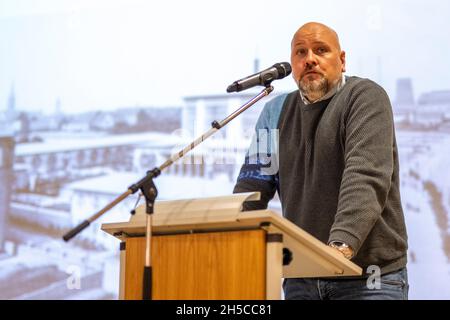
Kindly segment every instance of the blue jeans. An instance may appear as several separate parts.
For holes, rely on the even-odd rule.
[[[379,286],[374,286],[372,282],[368,283],[367,279],[348,279],[350,278],[343,279],[335,278],[331,279],[323,278],[300,278],[284,279],[283,287],[286,300],[407,300],[409,287],[406,268],[390,273],[382,275],[378,282]]]

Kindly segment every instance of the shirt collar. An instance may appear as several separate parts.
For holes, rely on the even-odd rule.
[[[325,100],[330,98],[334,95],[339,91],[340,91],[345,84],[346,80],[344,74],[342,74],[342,77],[335,87],[322,97],[315,101],[311,102],[302,94],[301,90],[299,90],[299,91],[301,98],[305,105],[307,105]]]

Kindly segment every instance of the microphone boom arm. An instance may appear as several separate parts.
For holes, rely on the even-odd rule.
[[[160,175],[161,171],[168,167],[181,158],[193,149],[218,131],[239,115],[264,97],[270,94],[274,90],[273,86],[269,85],[257,95],[240,107],[227,117],[220,122],[214,121],[211,123],[212,128],[196,139],[179,152],[174,154],[160,166],[148,171],[145,177],[144,177],[136,183],[130,186],[127,191],[121,194],[110,203],[93,215],[82,222],[63,236],[63,240],[67,242],[104,214],[130,195],[135,193],[140,189],[150,180]],[[146,204],[148,206],[154,204]]]

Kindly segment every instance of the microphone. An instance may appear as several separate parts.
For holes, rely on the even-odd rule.
[[[271,67],[242,79],[236,81],[229,85],[227,89],[227,93],[233,92],[237,92],[245,90],[255,86],[268,86],[272,81],[277,79],[281,79],[289,75],[292,71],[291,66],[288,62],[275,63],[272,67]]]

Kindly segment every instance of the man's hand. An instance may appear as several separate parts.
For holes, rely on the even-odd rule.
[[[335,249],[342,254],[345,258],[350,259],[354,256],[354,252],[352,248],[343,242],[333,241],[329,243],[329,246]]]

